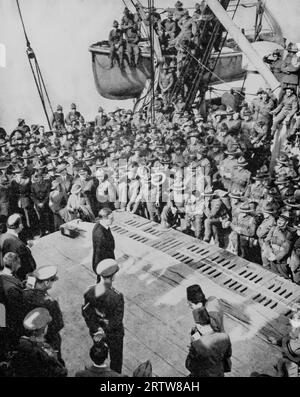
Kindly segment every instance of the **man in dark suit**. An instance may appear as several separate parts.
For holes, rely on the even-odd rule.
[[[0,357],[3,359],[2,355],[9,351],[18,341],[22,335],[23,329],[22,323],[23,319],[22,313],[23,291],[23,286],[21,281],[15,276],[20,266],[20,259],[17,254],[10,252],[4,256],[3,261],[4,268],[0,275],[0,303],[4,305],[5,309],[5,326],[0,329]]]
[[[48,325],[45,337],[46,342],[56,351],[58,360],[64,363],[61,354],[61,337],[60,332],[64,326],[63,316],[60,307],[59,302],[50,295],[49,292],[58,279],[57,274],[58,271],[57,266],[52,265],[40,267],[31,275],[35,280],[35,284],[32,286],[26,288],[23,293],[23,319],[27,313],[36,308],[40,307],[46,308],[49,312],[52,319]]]
[[[122,377],[124,376],[110,369],[105,363],[108,357],[108,345],[103,341],[96,344],[94,344],[90,351],[90,357],[92,361],[93,365],[86,367],[84,370],[76,372],[75,377],[98,377],[102,378],[113,377]]]
[[[94,344],[104,340],[107,344],[109,348],[110,358],[110,368],[120,374],[122,370],[123,353],[124,325],[123,327],[124,307],[124,295],[111,286],[115,276],[120,269],[116,261],[112,259],[105,259],[98,265],[96,270],[100,278],[100,282],[94,286],[90,287],[84,295],[84,305],[82,308],[82,313],[88,327]]]
[[[99,263],[106,259],[115,259],[115,255],[114,253],[115,247],[115,243],[114,238],[111,232],[110,227],[113,222],[113,217],[112,210],[108,208],[102,208],[99,213],[99,222],[95,226],[93,230],[92,238],[93,244],[93,253],[92,266],[95,273],[96,273],[96,269]],[[98,275],[97,281],[98,283],[100,279]]]
[[[31,253],[30,248],[23,243],[18,236],[23,229],[22,219],[20,214],[13,214],[8,218],[7,223],[7,232],[3,234],[0,238],[0,255],[1,263],[6,253],[11,252],[15,253],[19,256],[21,264],[20,268],[17,270],[16,275],[21,281],[25,280],[27,274],[33,272],[36,268],[36,263]]]

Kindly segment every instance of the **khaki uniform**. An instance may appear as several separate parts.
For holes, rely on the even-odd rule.
[[[276,220],[273,215],[272,217],[271,214],[269,217],[263,220],[263,221],[258,228],[256,233],[258,238],[261,249],[263,248],[265,240],[267,237],[269,233],[272,228],[276,227]]]
[[[253,214],[249,213],[239,212],[237,220],[237,226],[233,228],[238,235],[238,251],[240,256],[248,260],[253,260],[253,248],[256,244],[256,232],[258,224],[256,219]]]
[[[240,169],[238,168],[232,172],[232,181],[231,190],[234,191],[238,191],[244,193],[245,193],[246,190],[250,183],[251,174],[248,170],[244,169]]]
[[[277,225],[270,230],[265,240],[265,246],[262,253],[262,257],[263,263],[265,267],[270,267],[271,270],[287,279],[290,278],[290,270],[287,261],[291,248],[292,238],[291,233],[287,230],[281,230]],[[269,258],[271,253],[275,255],[275,260],[270,260]]]
[[[225,189],[229,191],[229,192],[232,191],[232,179],[233,171],[234,173],[237,169],[237,160],[236,158],[226,157],[220,164],[220,176],[221,174],[223,184]]]

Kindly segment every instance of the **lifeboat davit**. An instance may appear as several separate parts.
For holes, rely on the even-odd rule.
[[[149,46],[140,46],[141,52],[140,58],[137,67],[131,67],[125,58],[125,65],[124,69],[121,69],[116,60],[114,67],[110,69],[110,50],[108,42],[104,42],[93,44],[89,49],[92,54],[92,58],[93,70],[96,87],[100,95],[106,99],[117,100],[135,99],[140,97],[146,85],[147,80],[151,79],[151,58]]]

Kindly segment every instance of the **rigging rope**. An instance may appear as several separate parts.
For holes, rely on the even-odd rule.
[[[32,48],[31,47],[29,39],[27,33],[24,21],[19,2],[19,0],[16,0],[19,16],[21,21],[26,43],[27,48],[26,52],[35,83],[37,88],[39,97],[41,101],[42,105],[48,124],[50,131],[51,129],[51,124],[49,116],[47,109],[46,101],[45,100],[45,95],[47,100],[49,108],[53,116],[53,110],[49,95],[44,81],[38,61]]]

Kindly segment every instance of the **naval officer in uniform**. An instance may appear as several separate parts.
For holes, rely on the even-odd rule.
[[[58,280],[57,273],[58,271],[57,266],[51,265],[53,266],[44,266],[37,269],[32,275],[35,280],[35,284],[33,285],[27,286],[23,293],[24,313],[26,315],[30,311],[38,307],[42,307],[48,310],[52,319],[48,326],[45,338],[46,342],[56,351],[59,362],[60,361],[64,364],[61,355],[61,339],[60,332],[64,326],[63,316],[59,304],[57,300],[50,296],[48,292],[53,286],[54,282]]]
[[[45,337],[49,326],[51,324],[52,318],[48,310],[43,307],[37,307],[26,315],[23,324],[26,335],[21,337],[17,348],[11,360],[11,365],[12,375],[15,377],[67,377],[67,370],[57,357],[57,354],[51,346],[47,342]]]
[[[120,374],[122,370],[123,354],[123,350],[124,328],[123,324],[124,310],[124,299],[123,295],[115,289],[112,285],[115,276],[119,269],[117,262],[113,259],[105,259],[97,266],[96,271],[100,278],[100,283],[90,287],[84,295],[84,305],[82,308],[82,313],[94,342],[98,343],[103,340],[108,344],[110,356],[110,369]]]

